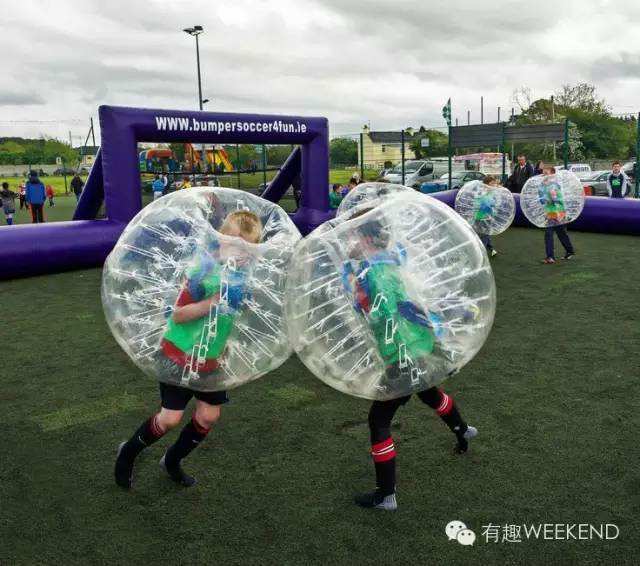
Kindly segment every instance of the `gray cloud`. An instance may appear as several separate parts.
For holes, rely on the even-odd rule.
[[[34,105],[42,105],[46,102],[43,97],[37,94],[25,92],[6,92],[0,91],[0,106],[11,106]]]
[[[72,6],[60,3],[43,15],[41,2],[25,0],[11,7],[0,6],[0,18],[5,24],[0,40],[4,73],[0,106],[11,105],[12,119],[19,120],[60,120],[60,127],[50,127],[48,134],[66,137],[68,120],[95,115],[99,104],[118,104],[192,109],[196,104],[195,57],[194,40],[181,29],[199,23],[206,28],[200,39],[204,97],[212,99],[211,110],[327,115],[333,132],[356,132],[369,119],[374,128],[398,128],[410,125],[445,125],[439,113],[444,102],[451,96],[455,115],[465,121],[468,108],[478,120],[480,95],[485,98],[485,120],[495,119],[498,105],[504,114],[510,112],[512,90],[523,85],[531,86],[533,98],[547,96],[564,83],[591,81],[612,106],[639,105],[640,38],[634,30],[640,22],[640,7],[635,0],[555,1],[495,0],[489,4],[471,0],[433,1],[331,0],[186,0],[160,1],[85,0]],[[19,125],[9,127],[0,121],[0,135],[15,134]],[[24,40],[25,29],[29,29],[29,42]]]

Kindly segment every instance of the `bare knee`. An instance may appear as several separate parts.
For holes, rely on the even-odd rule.
[[[176,427],[180,424],[183,415],[183,411],[179,411],[162,408],[160,412],[156,416],[156,421],[158,424],[165,432]]]
[[[199,425],[205,428],[210,428],[219,420],[221,413],[221,409],[219,405],[209,405],[205,403],[198,403],[196,407],[195,418]]]

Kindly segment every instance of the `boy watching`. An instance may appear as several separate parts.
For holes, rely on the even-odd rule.
[[[185,383],[192,377],[206,378],[219,368],[236,317],[247,295],[246,284],[249,262],[244,246],[227,239],[221,239],[220,246],[196,262],[187,274],[162,340],[160,356],[165,376],[172,382]],[[117,485],[127,490],[131,487],[134,462],[141,451],[155,442],[180,423],[187,405],[192,397],[196,397],[196,406],[190,422],[184,427],[177,440],[166,452],[160,463],[172,481],[189,488],[196,483],[196,479],[182,471],[181,461],[197,447],[220,417],[220,406],[228,401],[226,391],[201,391],[172,383],[159,382],[162,409],[140,425],[131,438],[119,446],[114,474]],[[240,239],[252,244],[260,243],[263,226],[256,215],[247,211],[236,211],[228,214],[219,230],[221,234]],[[214,323],[216,332],[209,331]]]
[[[331,209],[337,209],[343,199],[343,197],[340,192],[340,184],[336,183],[333,185],[329,195],[329,205]]]
[[[621,169],[622,165],[620,161],[614,161],[612,165],[612,171],[607,178],[607,191],[610,198],[624,198],[627,194],[629,189],[629,185],[627,177]]]

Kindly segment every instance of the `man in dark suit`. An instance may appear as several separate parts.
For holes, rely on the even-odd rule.
[[[526,156],[521,154],[522,155],[518,155],[518,162],[507,182],[507,187],[514,193],[520,193],[527,180],[534,175],[534,169],[531,163],[526,160]]]

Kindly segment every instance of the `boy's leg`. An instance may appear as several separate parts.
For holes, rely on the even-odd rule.
[[[555,228],[556,232],[561,243],[566,251],[566,255],[574,255],[574,249],[566,228],[566,226],[562,225]]]
[[[458,409],[452,397],[448,395],[438,388],[432,387],[417,394],[420,400],[436,411],[436,412],[456,436],[458,442],[455,451],[462,454],[468,450],[468,439],[473,437],[477,434],[477,430],[473,427],[469,427],[462,418]]]
[[[144,449],[154,443],[170,430],[180,424],[184,410],[194,392],[176,386],[163,383],[159,383],[161,399],[161,410],[144,421],[129,440],[120,446],[115,466],[115,479],[117,484],[126,489],[131,488],[133,467],[136,458]]]
[[[546,259],[554,259],[554,240],[553,242],[554,227],[548,226],[550,227],[545,228],[545,241]]]
[[[144,449],[158,441],[166,432],[180,423],[184,411],[171,410],[162,408],[160,412],[153,415],[143,422],[128,441],[120,445],[115,467],[115,479],[117,484],[125,489],[129,489],[132,484],[132,475],[134,463],[136,458]]]
[[[185,473],[181,467],[181,461],[186,457],[205,439],[211,428],[219,419],[221,410],[221,405],[229,401],[225,390],[216,392],[194,392],[196,399],[196,409],[189,423],[185,425],[176,441],[167,451],[162,459],[161,464],[172,480],[186,487],[193,486],[197,482],[193,477]]]
[[[370,409],[368,419],[370,431],[371,453],[374,464],[376,476],[376,491],[356,497],[356,503],[363,507],[395,510],[397,506],[395,498],[396,468],[396,452],[390,429],[393,418],[398,409],[409,400],[410,396],[400,398],[387,401],[374,401]]]

